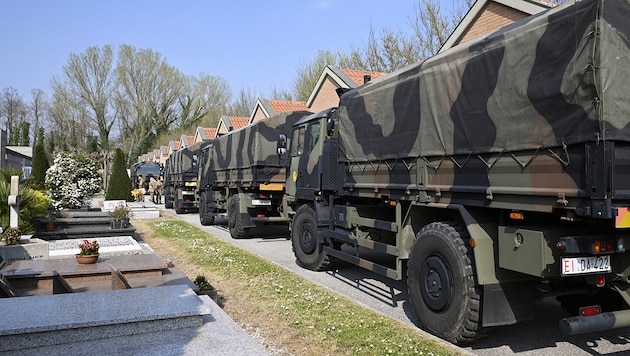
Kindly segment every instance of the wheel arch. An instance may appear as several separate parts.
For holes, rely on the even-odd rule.
[[[470,237],[466,243],[473,241],[473,252],[477,280],[480,285],[499,283],[496,274],[496,255],[494,251],[497,231],[496,212],[488,211],[488,209],[473,210],[461,205],[449,204],[412,205],[408,206],[409,211],[401,210],[403,224],[399,244],[399,258],[408,259],[413,244],[419,231],[425,226],[434,222],[452,221],[462,223]]]

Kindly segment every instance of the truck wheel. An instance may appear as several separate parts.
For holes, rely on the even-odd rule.
[[[206,226],[215,224],[214,223],[215,218],[213,213],[209,212],[208,211],[206,204],[205,194],[201,194],[200,198],[199,207],[199,216],[201,225]]]
[[[182,203],[179,198],[181,194],[180,193],[180,189],[178,188],[176,188],[174,192],[174,197],[175,195],[174,201],[173,203],[176,214],[181,214],[185,211],[181,206]]]
[[[311,270],[318,271],[328,269],[334,262],[335,259],[323,252],[321,247],[318,243],[317,238],[317,223],[316,214],[312,208],[308,205],[302,205],[296,212],[293,222],[293,227],[291,233],[292,245],[298,264],[302,267]]]
[[[472,253],[464,244],[465,230],[459,224],[450,222],[437,222],[425,226],[418,234],[412,246],[408,262],[407,279],[410,300],[416,315],[423,329],[450,342],[460,344],[469,343],[483,336],[481,324],[481,293],[477,286]]]
[[[249,232],[249,228],[243,228],[240,212],[240,202],[239,198],[237,194],[231,196],[228,205],[228,225],[231,237],[235,239],[239,239],[247,237]]]
[[[170,189],[166,188],[168,189],[165,189],[164,199],[165,203],[165,208],[168,209],[172,209],[173,207],[173,202],[171,198]]]

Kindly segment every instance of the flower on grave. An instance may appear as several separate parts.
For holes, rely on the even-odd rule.
[[[91,243],[89,240],[85,239],[80,243],[79,247],[80,251],[79,255],[91,255],[98,254],[99,252],[99,244],[97,240],[93,240]]]
[[[9,227],[2,234],[5,241],[6,245],[16,245],[19,243],[21,232],[20,234],[20,229],[15,227]]]
[[[129,218],[132,216],[131,209],[126,205],[127,204],[121,203],[116,206],[114,210],[109,213],[110,217],[114,220],[117,220]]]
[[[145,194],[145,189],[143,188],[139,188],[131,191],[132,196],[135,198],[136,198]]]

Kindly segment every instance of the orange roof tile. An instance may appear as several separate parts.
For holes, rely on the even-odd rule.
[[[203,128],[206,138],[211,139],[215,138],[217,129],[215,128]]]
[[[229,120],[232,125],[233,125],[233,129],[236,130],[246,126],[249,122],[249,117],[245,117],[229,116]]]
[[[371,76],[371,80],[373,80],[377,78],[387,74],[388,73],[380,72],[375,72],[356,70],[345,69],[341,69],[341,71],[349,77],[355,84],[359,86],[364,84],[364,76],[369,75]]]
[[[276,113],[286,112],[299,111],[307,111],[308,109],[306,105],[306,102],[300,101],[275,100],[274,100],[268,100],[269,104]]]

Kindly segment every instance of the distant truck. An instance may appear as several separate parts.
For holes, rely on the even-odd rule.
[[[630,213],[630,65],[630,22],[624,14],[630,13],[629,2],[596,0],[567,3],[494,32],[483,39],[465,43],[429,59],[373,81],[342,94],[339,107],[306,117],[295,125],[292,134],[278,139],[278,153],[290,161],[284,203],[291,220],[291,241],[298,263],[309,270],[324,270],[340,259],[394,279],[407,279],[410,302],[422,328],[453,343],[471,343],[484,335],[489,328],[533,319],[536,300],[553,296],[574,316],[560,319],[560,331],[567,335],[630,326]]]
[[[231,236],[236,239],[246,237],[251,229],[258,223],[285,223],[288,227],[288,215],[282,211],[282,199],[285,190],[286,174],[286,162],[281,162],[277,154],[277,139],[279,134],[288,135],[296,121],[312,113],[300,111],[281,114],[255,122],[243,128],[218,138],[201,150],[201,166],[198,177],[199,209],[200,221],[202,225],[213,225],[217,216],[227,214],[228,225]]]
[[[163,184],[165,208],[174,209],[177,214],[188,212],[197,212],[199,207],[198,205],[197,186],[197,177],[199,166],[199,154],[201,149],[206,142],[199,142],[173,152],[166,161],[164,179]]]
[[[132,165],[130,169],[130,177],[132,184],[133,189],[143,188],[148,191],[149,177],[153,177],[156,179],[161,179],[163,172],[163,168],[160,164],[153,162],[139,162]],[[144,183],[140,186],[141,181]]]

